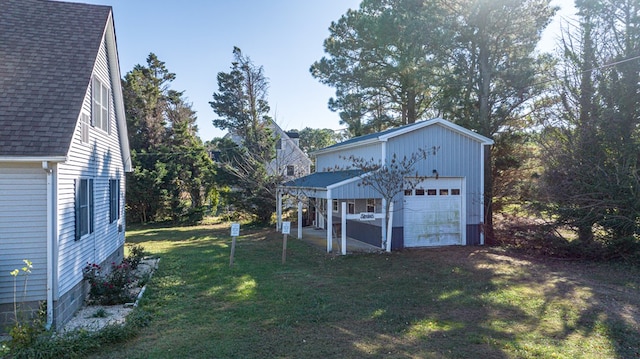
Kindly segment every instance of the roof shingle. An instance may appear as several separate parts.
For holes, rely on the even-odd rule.
[[[105,6],[38,0],[0,0],[0,156],[63,156],[67,154],[86,91],[90,83],[93,68],[111,9]]]

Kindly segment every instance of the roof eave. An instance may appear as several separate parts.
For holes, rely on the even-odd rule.
[[[119,135],[119,139],[121,150],[124,171],[129,173],[133,171],[130,149],[123,98],[123,93],[121,85],[121,77],[114,22],[112,9],[111,9],[106,23],[104,35],[108,51],[110,72],[112,80],[112,88],[114,99],[114,105],[116,113],[116,119]]]
[[[14,163],[19,162],[42,162],[44,161],[61,163],[68,161],[66,156],[0,156],[0,162],[10,162]]]

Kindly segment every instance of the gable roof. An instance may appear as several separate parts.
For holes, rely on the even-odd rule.
[[[66,156],[90,81],[100,45],[111,14],[111,7],[94,5],[37,0],[1,0],[0,23],[0,100],[0,156]]]
[[[434,125],[440,125],[460,134],[473,139],[483,144],[493,144],[493,140],[479,134],[463,127],[440,118],[436,118],[389,129],[376,133],[361,136],[353,138],[347,140],[319,150],[312,153],[315,155],[342,150],[346,148],[387,141],[389,139],[413,131],[426,127]]]

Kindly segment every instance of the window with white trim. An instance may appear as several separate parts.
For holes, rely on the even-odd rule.
[[[85,114],[87,113],[82,113],[80,117],[80,121],[81,141],[83,143],[89,143],[89,132],[90,120],[89,115]]]
[[[94,230],[94,210],[93,187],[94,186],[93,179],[79,179],[75,181],[75,239],[78,240],[84,236],[93,232]]]
[[[375,213],[375,199],[371,198],[366,200],[366,206],[367,210],[366,211],[370,213]]]
[[[109,88],[94,76],[92,83],[92,122],[93,126],[99,128],[108,133],[109,133]]]
[[[348,200],[347,205],[347,213],[350,214],[355,214],[355,200]]]
[[[295,174],[295,166],[293,165],[287,165],[286,168],[286,175],[289,176],[294,176]]]
[[[120,218],[120,180],[116,179],[109,179],[109,192],[110,214],[110,223],[114,222]]]

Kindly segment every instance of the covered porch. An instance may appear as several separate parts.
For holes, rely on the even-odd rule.
[[[291,235],[293,238],[297,238],[321,250],[326,250],[326,230],[310,226],[306,227],[302,227],[302,235],[298,237],[298,230],[293,228],[291,230]],[[372,253],[381,251],[381,248],[369,244],[350,237],[346,237],[346,253]],[[333,238],[332,253],[337,254],[342,252],[341,241],[339,238]]]
[[[298,219],[298,232],[304,240],[306,235],[314,238],[321,237],[326,247],[327,252],[332,253],[336,247],[343,255],[353,248],[360,252],[362,248],[390,251],[390,241],[385,240],[391,236],[386,229],[391,227],[386,223],[384,213],[385,201],[370,189],[359,186],[360,180],[367,174],[359,170],[347,170],[345,171],[319,172],[287,182],[278,187],[277,198],[277,222],[276,227],[279,231],[282,225],[283,211],[297,205]],[[302,228],[304,207],[307,212],[306,223],[312,226]],[[358,233],[353,232],[357,228]]]

